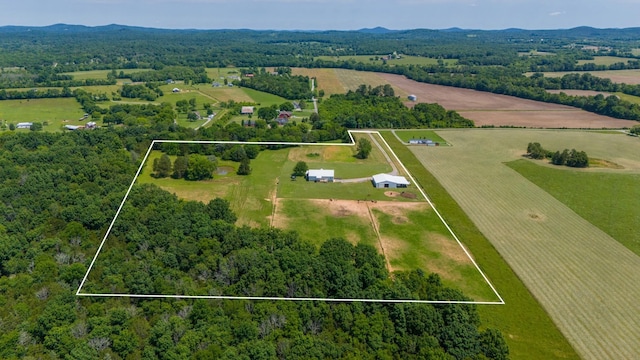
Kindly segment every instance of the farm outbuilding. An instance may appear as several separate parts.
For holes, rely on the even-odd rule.
[[[307,181],[320,182],[334,182],[334,170],[330,169],[311,169],[306,172],[305,176]]]
[[[16,125],[16,129],[30,129],[33,124],[34,123],[28,122],[21,122]]]
[[[372,181],[375,188],[406,188],[410,184],[408,180],[402,176],[397,176],[386,174],[377,174],[372,177]]]
[[[252,106],[242,106],[241,109],[241,114],[245,115],[249,114],[253,114],[254,112],[254,107]]]

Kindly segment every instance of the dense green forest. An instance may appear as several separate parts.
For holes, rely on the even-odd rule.
[[[1,319],[0,358],[53,358],[172,359],[194,358],[255,359],[392,358],[423,359],[506,359],[509,352],[499,331],[481,328],[475,305],[457,305],[204,300],[175,300],[78,297],[74,295],[91,259],[138,166],[141,153],[153,137],[164,136],[148,128],[131,127],[56,134],[36,132],[24,133],[7,132],[0,136],[0,257],[0,315]],[[389,276],[383,260],[373,247],[351,244],[341,239],[329,239],[318,249],[298,238],[296,233],[264,228],[235,227],[235,216],[223,199],[206,203],[184,201],[152,185],[134,187],[110,239],[111,249],[87,281],[87,291],[150,293],[173,293],[178,289],[191,293],[288,296],[360,296],[432,299],[467,299],[459,291],[443,287],[437,275],[425,274],[418,270]],[[225,148],[193,145],[172,150],[223,155]],[[179,130],[175,137],[193,138],[194,134]]]

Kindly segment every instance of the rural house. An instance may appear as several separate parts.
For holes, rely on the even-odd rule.
[[[305,178],[306,176],[307,181],[320,182],[333,182],[334,180],[334,170],[318,169],[311,169],[306,172]]]
[[[406,188],[410,184],[408,180],[402,176],[397,176],[386,174],[377,174],[372,177],[372,181],[375,188]]]
[[[252,106],[242,106],[241,109],[241,114],[244,115],[253,114],[254,112],[254,107]]]
[[[292,115],[292,113],[287,111],[280,111],[276,119],[279,125],[283,125],[287,123]]]

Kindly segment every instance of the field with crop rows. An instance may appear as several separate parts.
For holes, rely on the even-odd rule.
[[[451,143],[453,147],[411,147],[417,158],[438,179],[465,211],[483,234],[488,238],[542,305],[583,359],[630,359],[640,357],[637,330],[640,326],[640,287],[636,278],[640,270],[640,258],[604,232],[578,215],[565,205],[508,167],[503,163],[521,158],[529,142],[536,141],[551,149],[574,148],[584,150],[591,156],[618,163],[630,172],[640,170],[640,142],[635,138],[615,134],[575,131],[513,130],[490,130],[475,129],[437,131]]]

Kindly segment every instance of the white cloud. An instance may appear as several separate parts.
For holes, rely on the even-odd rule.
[[[557,11],[549,13],[549,16],[559,16],[565,14],[565,12],[563,11]]]

